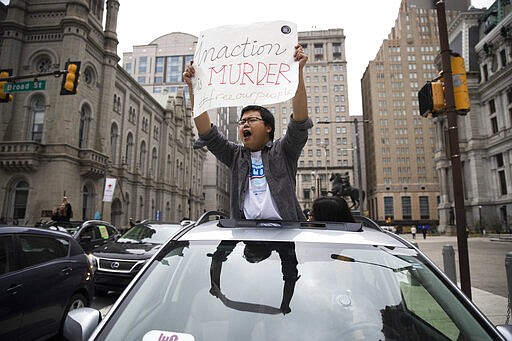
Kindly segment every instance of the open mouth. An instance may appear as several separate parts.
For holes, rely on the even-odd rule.
[[[249,138],[252,134],[250,130],[243,130],[242,133],[244,139]]]

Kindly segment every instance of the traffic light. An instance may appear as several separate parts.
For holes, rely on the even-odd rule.
[[[456,113],[462,115],[466,115],[470,108],[470,101],[468,91],[467,82],[464,59],[460,56],[456,54],[451,56],[451,66],[452,72],[453,86],[455,105]]]
[[[77,93],[77,87],[79,83],[80,70],[81,62],[77,61],[72,62],[67,62],[65,66],[66,71],[63,78],[61,86],[60,95],[73,95]]]
[[[444,86],[441,80],[435,81],[429,81],[419,90],[418,95],[419,107],[420,113],[423,117],[427,117],[431,113],[434,118],[439,114],[443,112],[445,109]]]
[[[4,102],[3,103],[12,101],[12,95],[4,91],[4,87],[7,83],[7,80],[3,80],[1,81],[0,82],[0,102]],[[0,70],[0,79],[6,78],[10,77],[12,73],[12,69],[2,69],[4,70]]]

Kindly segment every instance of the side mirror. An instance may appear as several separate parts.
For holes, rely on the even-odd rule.
[[[504,336],[506,340],[512,340],[512,325],[498,325],[496,326],[499,332]]]
[[[95,329],[101,321],[101,315],[100,311],[92,308],[85,307],[83,308],[75,309],[68,312],[63,327],[63,333],[65,338],[70,341],[84,341],[89,339]]]

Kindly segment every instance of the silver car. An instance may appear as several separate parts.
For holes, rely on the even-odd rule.
[[[202,223],[206,215],[195,224],[179,232],[149,261],[119,298],[102,321],[99,312],[88,307],[70,312],[65,325],[68,339],[112,340],[328,340],[511,340],[508,326],[496,328],[461,291],[422,252],[399,236],[384,230],[368,218],[358,217],[358,223],[294,222],[259,221],[223,219]]]

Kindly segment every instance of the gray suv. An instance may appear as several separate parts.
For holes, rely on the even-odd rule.
[[[461,291],[417,248],[397,235],[384,230],[368,218],[358,217],[358,222],[295,222],[235,220],[226,219],[204,222],[207,213],[196,224],[182,230],[164,245],[148,262],[119,298],[102,322],[98,311],[88,308],[71,311],[66,322],[67,336],[79,335],[91,340],[293,340],[511,340],[508,326],[495,327]]]

